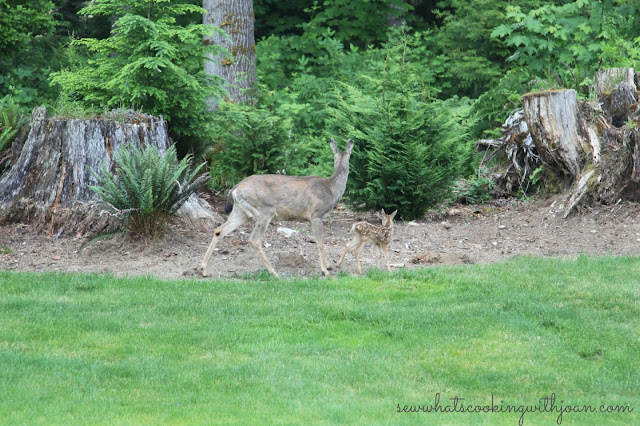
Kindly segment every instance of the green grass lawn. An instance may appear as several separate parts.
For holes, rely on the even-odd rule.
[[[562,424],[640,424],[640,258],[580,257],[576,260],[520,258],[506,263],[400,271],[390,274],[373,271],[363,277],[342,276],[326,279],[275,279],[262,275],[240,280],[203,280],[165,281],[149,278],[124,279],[94,275],[36,274],[0,271],[0,424],[212,423],[291,424],[345,423],[392,424],[519,424],[523,410],[542,408],[552,412],[525,413],[524,424],[556,424],[562,411]],[[630,412],[600,413],[602,405],[634,409]],[[490,410],[494,412],[451,413],[457,396],[456,410]],[[439,410],[429,412],[439,396]],[[569,412],[582,407],[596,412]]]

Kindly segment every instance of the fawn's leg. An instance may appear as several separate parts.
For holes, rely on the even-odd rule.
[[[352,241],[347,242],[343,251],[336,266],[337,267],[339,268],[344,260],[346,253],[353,249],[357,243],[359,238],[355,237],[351,240]]]
[[[222,225],[216,229],[215,229],[212,240],[202,261],[200,267],[201,276],[207,276],[207,269],[210,259],[217,244],[224,237],[232,232],[240,226],[249,221],[250,218],[240,209],[236,207],[232,211],[227,221]]]
[[[380,246],[384,255],[386,262],[387,271],[391,272],[390,268],[390,265],[388,253],[388,245],[385,244]]]
[[[322,218],[315,218],[311,220],[312,233],[313,233],[320,252],[320,265],[323,275],[327,276],[329,275],[328,268],[328,262],[327,260],[323,242],[323,223]]]
[[[378,269],[381,269],[381,266],[382,252],[380,244],[375,243],[376,259],[376,264]]]
[[[359,274],[362,274],[359,255],[364,243],[364,240],[360,240],[355,248],[354,253],[356,261],[357,269]]]
[[[254,230],[253,230],[249,240],[250,244],[256,249],[260,258],[267,268],[269,272],[278,278],[279,276],[266,256],[263,250],[262,245],[262,238],[267,229],[269,223],[272,217],[269,216],[263,216],[256,219],[256,224]]]

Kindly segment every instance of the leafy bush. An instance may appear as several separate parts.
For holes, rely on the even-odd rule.
[[[413,47],[404,39],[388,47],[387,55],[376,75],[361,75],[358,86],[342,83],[336,91],[328,122],[335,132],[353,137],[355,144],[347,195],[352,203],[361,208],[375,210],[382,208],[393,210],[397,208],[405,219],[419,218],[426,210],[444,199],[452,182],[466,171],[465,167],[471,161],[471,146],[469,136],[474,120],[470,114],[470,102],[454,98],[444,101],[432,99],[429,95],[429,88],[425,81],[425,69],[407,60],[407,52]]]
[[[60,63],[64,60],[58,47],[59,38],[55,34],[55,28],[57,24],[54,1],[48,0],[0,0],[0,98],[9,94],[17,104],[31,108],[37,104],[47,102],[56,97],[57,89],[49,86],[49,75],[52,70],[59,69]]]
[[[219,190],[232,186],[244,177],[255,174],[278,173],[296,175],[315,174],[331,167],[332,163],[328,158],[324,161],[323,155],[329,153],[326,143],[310,138],[302,139],[293,133],[291,116],[296,115],[295,111],[284,111],[285,116],[274,113],[270,108],[247,106],[223,102],[215,114],[212,132],[215,136],[211,150],[208,154],[211,163],[212,189]]]
[[[175,147],[171,147],[161,155],[156,147],[149,145],[142,149],[136,146],[123,146],[114,155],[115,175],[111,173],[107,166],[103,166],[99,173],[93,172],[98,181],[98,185],[89,187],[95,192],[116,212],[120,214],[128,231],[148,237],[154,237],[163,230],[169,216],[177,211],[197,188],[207,180],[207,175],[196,177],[204,163],[191,170],[189,155],[178,162]]]
[[[28,119],[22,112],[17,104],[16,104],[10,96],[6,96],[0,100],[0,173],[3,171],[9,159],[11,153],[10,151],[13,141],[18,137],[26,130]]]
[[[478,171],[477,175],[457,181],[452,188],[452,196],[453,200],[460,203],[469,204],[485,203],[492,198],[491,192],[495,185],[493,181],[486,175],[487,171],[486,169]]]
[[[577,0],[558,5],[548,4],[527,12],[516,6],[507,6],[507,22],[496,27],[491,34],[494,39],[503,39],[514,51],[509,60],[526,69],[529,73],[545,80],[553,87],[573,88],[587,95],[592,77],[598,69],[621,66],[638,66],[640,58],[637,47],[638,40],[637,36],[638,14],[637,6],[631,4],[617,4],[613,1]]]
[[[118,16],[110,37],[101,40],[90,38],[73,40],[69,53],[70,59],[74,60],[74,50],[88,49],[89,59],[85,64],[79,56],[72,67],[52,75],[53,82],[61,85],[67,96],[99,109],[124,107],[143,110],[151,115],[163,115],[167,120],[173,136],[182,144],[188,143],[192,146],[182,146],[184,151],[194,147],[198,148],[201,141],[207,138],[207,125],[212,120],[206,98],[222,95],[221,78],[210,77],[204,71],[204,56],[205,50],[215,53],[220,51],[220,47],[202,43],[203,35],[214,31],[213,27],[200,24],[181,25],[176,22],[178,18],[191,13],[203,13],[204,9],[194,5],[158,0],[143,2],[128,0],[113,2],[105,0],[95,0],[79,12],[83,15],[97,15]]]

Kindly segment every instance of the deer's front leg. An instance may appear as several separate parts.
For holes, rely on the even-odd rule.
[[[210,259],[219,240],[230,233],[249,220],[249,217],[239,209],[234,208],[228,220],[222,225],[215,230],[210,244],[200,266],[200,272],[203,276],[207,277],[207,269]]]
[[[316,243],[318,246],[320,254],[320,265],[323,275],[327,276],[329,275],[328,268],[328,262],[327,260],[323,242],[323,222],[321,218],[316,218],[311,220],[312,232],[316,240]]]

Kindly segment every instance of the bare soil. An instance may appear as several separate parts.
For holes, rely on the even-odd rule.
[[[393,268],[413,268],[439,264],[466,264],[495,262],[523,255],[572,257],[581,254],[634,255],[640,253],[640,204],[631,202],[580,208],[565,220],[561,217],[567,202],[564,196],[558,195],[537,201],[500,200],[484,205],[452,206],[429,213],[422,221],[396,222],[390,256]],[[164,236],[152,241],[136,240],[122,233],[90,238],[36,233],[30,225],[16,224],[0,226],[0,270],[80,272],[133,276],[147,275],[167,279],[193,277],[210,241],[211,235],[191,229],[179,219],[175,219]],[[308,223],[286,222],[271,222],[264,239],[265,252],[282,276],[308,277],[320,275],[319,254]],[[247,224],[225,238],[218,246],[210,262],[209,276],[213,278],[245,276],[263,270],[263,266],[248,240],[254,224]],[[348,232],[355,221],[366,220],[377,224],[375,213],[355,213],[340,206],[325,218],[325,246],[331,263],[335,264],[348,238]],[[363,268],[376,266],[376,251],[368,244],[361,253]],[[342,269],[349,273],[356,273],[353,255],[348,253]],[[282,227],[297,231],[288,237],[277,230]],[[222,199],[214,199],[214,210],[221,211]]]

